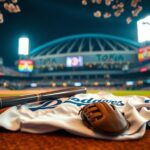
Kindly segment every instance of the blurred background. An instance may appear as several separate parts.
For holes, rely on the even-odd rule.
[[[122,0],[90,0],[34,0],[30,1],[26,0],[14,1],[2,1],[0,3],[0,13],[2,17],[0,27],[0,89],[6,89],[17,90],[39,88],[54,88],[78,86],[84,86],[90,89],[107,90],[150,90],[150,6],[150,2],[147,0],[129,0],[125,2]],[[10,7],[10,3],[14,5]],[[18,13],[14,12],[18,9]]]

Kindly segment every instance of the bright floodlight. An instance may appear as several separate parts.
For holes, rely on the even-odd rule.
[[[21,37],[20,39],[19,37],[19,50],[18,54],[21,55],[28,55],[29,53],[29,38],[25,37]]]
[[[143,42],[150,41],[150,16],[149,16],[145,17],[145,18],[140,20],[137,22],[138,32],[138,40],[139,42]]]

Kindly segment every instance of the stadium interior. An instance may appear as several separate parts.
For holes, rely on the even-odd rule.
[[[33,0],[29,1],[19,0],[0,0],[0,109],[0,150],[25,150],[29,149],[38,150],[102,150],[127,150],[131,149],[140,150],[150,150],[150,123],[149,119],[150,107],[150,14],[150,0],[64,0]],[[116,107],[121,110],[119,114],[126,120],[126,132],[122,134],[106,134],[102,132],[96,132],[92,125],[91,120],[97,122],[104,116],[103,111],[100,111],[96,114],[97,108],[96,109],[90,106],[92,113],[85,109],[88,115],[82,114],[84,105],[97,102],[104,104],[103,109],[108,110],[107,104],[111,104],[111,112],[116,111]],[[71,88],[82,88],[86,89],[87,94],[75,95],[74,99],[85,101],[82,104],[71,101],[72,96],[60,97],[59,93],[64,94],[61,90]],[[81,132],[73,130],[73,126],[77,127],[81,124],[85,126],[81,126]],[[61,105],[65,104],[63,109],[59,109],[59,101]],[[109,117],[109,122],[113,122],[114,117]],[[27,102],[18,104],[20,99]],[[89,117],[95,113],[96,115],[90,120]],[[108,124],[106,119],[106,124],[102,125],[107,128]],[[120,126],[111,125],[116,129]],[[54,109],[58,108],[58,115]],[[60,90],[58,94],[53,91]],[[118,117],[116,122],[122,120]],[[59,124],[64,119],[66,122]],[[5,102],[7,107],[3,108]],[[75,112],[80,108],[78,114]],[[64,115],[58,117],[59,113]],[[49,119],[52,115],[53,119]],[[58,122],[55,122],[56,117]],[[118,103],[123,106],[117,105]],[[125,118],[128,117],[129,121]]]
[[[149,45],[141,45],[137,42],[122,38],[110,35],[96,34],[82,34],[78,35],[74,35],[54,40],[40,46],[33,50],[29,56],[20,56],[20,58],[17,62],[15,67],[13,68],[6,67],[1,64],[0,69],[0,74],[1,78],[0,83],[1,87],[12,89],[22,89],[44,87],[50,87],[54,88],[59,87],[63,87],[82,86],[106,89],[135,90],[141,89],[146,90],[150,89],[150,49]]]

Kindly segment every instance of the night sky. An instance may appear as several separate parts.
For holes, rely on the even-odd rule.
[[[45,43],[58,38],[75,34],[86,33],[100,33],[113,35],[122,37],[137,41],[137,28],[136,24],[137,20],[142,18],[150,14],[150,0],[144,0],[141,4],[144,9],[138,17],[134,18],[133,22],[130,25],[126,24],[126,16],[132,12],[128,6],[124,14],[124,15],[118,18],[113,17],[107,20],[105,19],[98,19],[93,17],[93,11],[98,9],[92,5],[86,7],[81,5],[81,0],[20,0],[19,2],[22,12],[17,14],[11,14],[4,11],[4,16],[5,22],[2,24],[0,24],[0,57],[2,57],[4,61],[4,65],[9,66],[14,66],[14,62],[18,59],[18,38],[23,35],[27,35],[30,39],[30,50],[31,50]],[[102,5],[100,9],[106,9]]]

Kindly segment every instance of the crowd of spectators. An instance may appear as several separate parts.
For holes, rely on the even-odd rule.
[[[4,75],[8,76],[12,75],[10,76],[21,76],[24,74],[19,73],[19,72],[8,67],[6,67],[2,65],[0,65],[0,76],[4,76]]]
[[[101,62],[97,63],[86,63],[82,65],[84,66],[76,67],[67,67],[66,65],[62,64],[50,63],[40,64],[36,65],[35,63],[34,70],[37,72],[42,73],[51,72],[68,71],[95,71],[102,70],[119,71],[126,71],[128,70],[130,66],[130,62]]]
[[[143,89],[150,89],[150,82],[148,83],[146,78],[140,79],[132,79],[132,80],[121,78],[116,79],[112,78],[108,75],[104,77],[99,79],[77,79],[59,79],[55,78],[55,79],[46,78],[40,79],[28,78],[24,78],[16,79],[18,78],[13,79],[12,77],[9,79],[0,79],[0,87],[11,89],[19,89],[36,88],[48,88],[65,87],[80,86],[100,88],[107,89],[115,89],[124,90]]]

